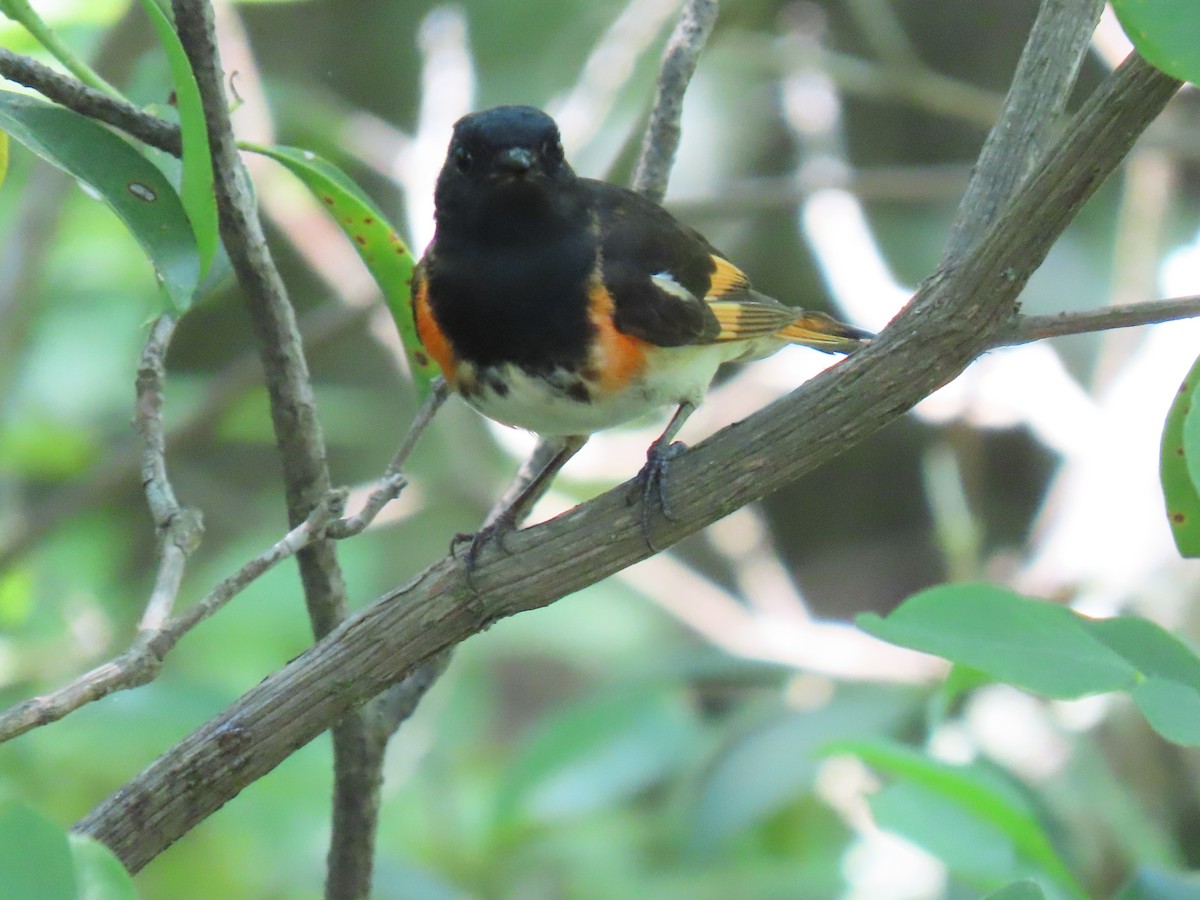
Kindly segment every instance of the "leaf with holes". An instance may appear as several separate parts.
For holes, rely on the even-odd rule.
[[[1160,448],[1160,479],[1162,484],[1168,520],[1178,551],[1185,558],[1200,558],[1200,490],[1197,485],[1200,474],[1200,419],[1189,414],[1193,408],[1196,392],[1200,387],[1200,359],[1198,359],[1181,384],[1166,417]]]
[[[196,237],[202,277],[209,269],[217,252],[219,237],[212,164],[205,119],[199,89],[189,61],[172,23],[164,10],[153,0],[140,0],[151,20],[170,67],[180,121],[182,148],[182,171],[180,196]]]
[[[350,240],[380,288],[399,332],[413,380],[422,399],[439,371],[418,340],[413,316],[411,282],[415,261],[407,246],[374,204],[349,177],[332,164],[311,152],[284,146],[269,147],[243,143],[242,148],[267,156],[288,168],[318,197]]]
[[[177,311],[187,310],[200,277],[200,262],[194,233],[179,197],[162,172],[118,136],[92,120],[64,108],[21,94],[0,90],[0,128],[47,161],[91,187],[109,205],[141,245],[155,269],[165,295]]]

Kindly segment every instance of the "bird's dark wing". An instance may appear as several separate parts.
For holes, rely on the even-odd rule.
[[[676,346],[752,338],[772,334],[791,323],[796,313],[782,304],[751,289],[748,279],[698,232],[679,222],[659,205],[630,190],[603,182],[580,178],[578,187],[588,193],[588,206],[594,210],[602,257],[602,280],[614,303],[614,322],[618,330],[659,346]]]

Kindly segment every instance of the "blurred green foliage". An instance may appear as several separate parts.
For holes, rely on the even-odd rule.
[[[883,612],[947,574],[951,549],[938,542],[940,509],[921,468],[934,452],[950,451],[978,540],[955,552],[954,571],[997,578],[1038,549],[1034,521],[1058,456],[1028,428],[978,429],[965,416],[946,427],[907,420],[744,515],[672,551],[695,578],[613,578],[543,610],[500,623],[468,643],[392,744],[386,768],[374,897],[385,898],[944,898],[1069,896],[1075,879],[1093,896],[1184,897],[1195,885],[1179,871],[1200,865],[1197,756],[1164,741],[1125,703],[1082,725],[1033,700],[1038,726],[1052,732],[1044,771],[999,757],[976,729],[996,691],[987,659],[939,648],[960,664],[945,691],[871,675],[869,658],[835,658],[825,669],[788,662],[797,611],[772,572],[800,586],[813,616],[845,623],[864,610]],[[153,579],[155,540],[140,492],[131,419],[133,370],[158,292],[137,243],[109,210],[16,147],[0,197],[0,705],[50,690],[128,645]],[[877,185],[862,198],[884,255],[901,280],[917,281],[935,265],[956,199],[1036,10],[1034,1],[891,3],[728,1],[691,90],[673,196],[680,209],[773,295],[819,307],[826,293],[783,183],[801,161],[779,110],[797,28],[819,34],[844,92],[847,158]],[[242,3],[236,7],[255,63],[238,54],[236,30],[223,34],[233,87],[257,102],[259,75],[274,134],[245,135],[313,149],[347,169],[388,217],[401,222],[423,198],[405,197],[379,160],[400,158],[420,120],[422,53],[433,3]],[[0,788],[64,825],[76,819],[171,745],[303,649],[312,640],[293,567],[271,571],[173,651],[160,679],[0,746]],[[220,258],[201,301],[183,320],[171,353],[167,401],[171,476],[182,501],[203,507],[208,535],[187,570],[185,604],[280,536],[286,525],[265,393],[254,375],[254,338]],[[364,483],[382,472],[416,403],[392,345],[345,305],[360,272],[337,263],[338,235],[266,172],[255,169],[283,272],[300,313],[336,482]],[[329,742],[322,738],[298,752],[152,863],[135,881],[142,897],[306,899],[321,896],[331,783]],[[479,418],[451,403],[416,450],[397,520],[339,546],[352,601],[363,605],[443,554],[450,535],[474,527],[517,465]],[[615,0],[471,1],[463,5],[480,107],[502,102],[548,104],[575,84],[596,41],[625,8]],[[41,10],[69,46],[136,101],[171,117],[169,69],[140,5],[90,0]],[[1128,281],[1113,252],[1127,211],[1119,184],[1102,189],[1032,282],[1022,301],[1028,313],[1099,306]],[[654,27],[573,163],[583,174],[625,177],[638,142],[666,26]],[[1197,182],[1185,132],[1160,137],[1160,151],[1182,159],[1149,265],[1196,226]],[[1197,623],[1169,603],[1174,590],[1194,597],[1195,573],[1158,568],[1121,601],[1174,616],[1186,641]],[[1100,394],[1115,346],[1089,335],[1058,344],[1069,372]],[[1052,621],[1046,636],[1049,680],[1082,678]],[[1179,698],[1154,687],[1133,698],[1153,721],[1179,724]],[[42,819],[26,830],[61,858],[41,873],[68,872],[66,839]],[[1156,674],[1139,654],[1160,632],[1111,648],[1128,670]],[[904,79],[924,69],[957,80],[931,100]],[[613,483],[582,471],[562,486],[576,500]],[[703,626],[716,596],[749,632]],[[0,21],[0,45],[21,53],[38,51],[21,29]],[[912,45],[889,44],[868,26],[893,20]],[[961,766],[923,754],[940,740],[960,749]],[[1094,60],[1083,70],[1081,93],[1104,75]],[[908,838],[900,857],[879,829]],[[997,620],[964,620],[996,637]],[[1009,648],[1001,663],[1019,663],[1026,647]],[[150,153],[173,179],[178,167]]]

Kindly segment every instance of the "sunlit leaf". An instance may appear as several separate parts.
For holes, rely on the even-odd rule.
[[[1160,478],[1162,483],[1168,520],[1179,553],[1186,558],[1200,557],[1200,490],[1197,486],[1199,481],[1192,470],[1200,461],[1200,421],[1194,415],[1188,425],[1189,413],[1194,405],[1195,393],[1200,387],[1200,359],[1198,359],[1185,378],[1171,405],[1166,418],[1160,448]]]
[[[45,900],[76,900],[76,880],[73,861],[65,829],[26,805],[11,801],[0,801],[0,894],[6,897]]]
[[[35,578],[33,569],[27,566],[13,566],[0,572],[0,630],[9,630],[23,623],[33,610],[35,595]]]
[[[943,657],[987,673],[997,679],[1050,697],[1065,699],[1130,688],[1137,676],[1134,666],[1085,630],[1079,616],[1063,606],[1027,598],[991,584],[963,584],[936,586],[912,596],[884,619],[872,613],[858,616],[858,625],[871,634],[893,643]]]
[[[7,175],[9,159],[9,140],[7,132],[0,131],[0,186],[2,186]]]
[[[1042,825],[1017,790],[1001,781],[995,774],[974,766],[956,766],[931,759],[908,747],[883,741],[846,741],[829,744],[821,750],[825,754],[852,754],[873,768],[894,778],[910,782],[948,798],[974,816],[996,828],[1010,840],[1019,855],[1052,878],[1073,896],[1083,898],[1086,894],[1058,853]]]
[[[103,844],[87,836],[71,833],[69,837],[70,847],[74,861],[76,877],[79,885],[79,900],[137,900],[137,893],[131,876],[114,854]]]
[[[214,179],[205,118],[199,89],[186,54],[171,21],[155,0],[141,0],[142,5],[151,20],[170,67],[180,121],[182,145],[182,173],[180,194],[183,205],[194,230],[200,262],[201,278],[208,271],[216,254],[219,240],[217,211],[214,190]]]
[[[156,270],[163,291],[177,310],[185,310],[190,304],[201,271],[195,237],[177,193],[160,171],[126,142],[101,125],[69,110],[25,95],[0,90],[0,127],[40,156],[90,186],[109,204],[141,245]]]
[[[412,307],[411,281],[415,262],[407,246],[371,200],[340,170],[312,152],[281,146],[266,147],[243,143],[243,148],[266,155],[288,168],[321,200],[342,230],[349,238],[381,290],[399,332],[409,366],[420,397],[425,397],[438,371],[436,366],[417,339]]]
[[[1158,68],[1177,78],[1194,82],[1200,81],[1200,43],[1197,39],[1198,12],[1195,0],[1113,0],[1112,5],[1126,33],[1139,52]]]

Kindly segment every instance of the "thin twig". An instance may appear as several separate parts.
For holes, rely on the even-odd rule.
[[[696,67],[699,57],[716,22],[719,4],[716,0],[687,0],[678,22],[668,40],[660,67],[657,91],[633,179],[634,188],[657,202],[662,202],[679,142],[683,97]]]
[[[0,48],[0,76],[33,89],[47,98],[75,111],[117,127],[147,144],[177,156],[182,152],[179,126],[146,113],[128,102],[108,95],[30,58]]]
[[[138,630],[155,632],[170,615],[179,591],[186,559],[198,545],[203,533],[202,517],[198,509],[180,506],[167,475],[165,458],[166,442],[162,416],[165,381],[165,357],[177,320],[170,314],[163,314],[154,322],[140,358],[136,381],[136,409],[134,424],[143,441],[141,470],[143,487],[159,541],[160,558],[154,586]]]
[[[172,543],[166,543],[159,575],[135,642],[126,652],[88,672],[53,693],[26,701],[0,714],[0,744],[33,728],[58,720],[89,703],[115,692],[145,685],[157,677],[166,656],[189,631],[208,618],[268,570],[321,538],[348,539],[365,529],[388,501],[398,495],[405,483],[400,471],[446,395],[445,383],[439,380],[418,412],[382,480],[358,515],[341,519],[348,493],[344,488],[331,491],[304,521],[273,545],[215,586],[205,597],[182,614],[167,620],[178,586],[178,574],[163,576]],[[139,367],[137,429],[146,436],[147,493],[155,498],[151,502],[156,523],[168,535],[186,527],[173,541],[198,540],[198,513],[178,506],[166,478],[163,456],[165,442],[160,415],[163,377],[162,358],[175,322],[167,315],[155,322]],[[387,708],[380,715],[390,716],[405,708],[393,699],[383,704]],[[415,687],[397,692],[411,698]],[[161,587],[168,580],[172,588]]]
[[[211,5],[207,0],[173,0],[176,27],[199,86],[208,128],[222,238],[245,295],[263,361],[274,428],[283,471],[289,522],[294,526],[305,519],[330,490],[325,441],[316,410],[316,402],[291,302],[267,245],[252,188],[238,154],[230,118]],[[334,789],[332,832],[326,887],[327,897],[366,897],[370,892],[380,776],[373,756],[367,752],[369,726],[363,712],[353,711],[333,727]],[[320,539],[300,549],[297,556],[307,610],[315,637],[322,637],[338,625],[347,612],[346,589],[332,540]]]
[[[1044,315],[1027,315],[1018,317],[1011,327],[998,335],[996,346],[1009,346],[1045,339],[1155,324],[1200,316],[1200,295],[1148,302],[1115,305],[1101,309]]]
[[[418,440],[448,396],[448,388],[444,380],[439,377],[414,417],[408,432],[381,477],[379,484],[368,497],[359,513],[351,517],[331,523],[326,532],[327,536],[334,539],[343,539],[357,534],[364,530],[388,502],[398,496],[406,483],[402,471]]]
[[[291,556],[322,535],[327,524],[340,514],[346,495],[345,490],[332,492],[324,503],[318,504],[309,517],[263,553],[246,563],[238,571],[221,582],[193,607],[157,628],[142,628],[132,646],[119,656],[94,668],[58,690],[23,702],[0,714],[0,744],[35,728],[57,721],[86,705],[116,692],[145,685],[158,676],[166,656],[191,629],[212,615],[255,580],[279,562]]]

